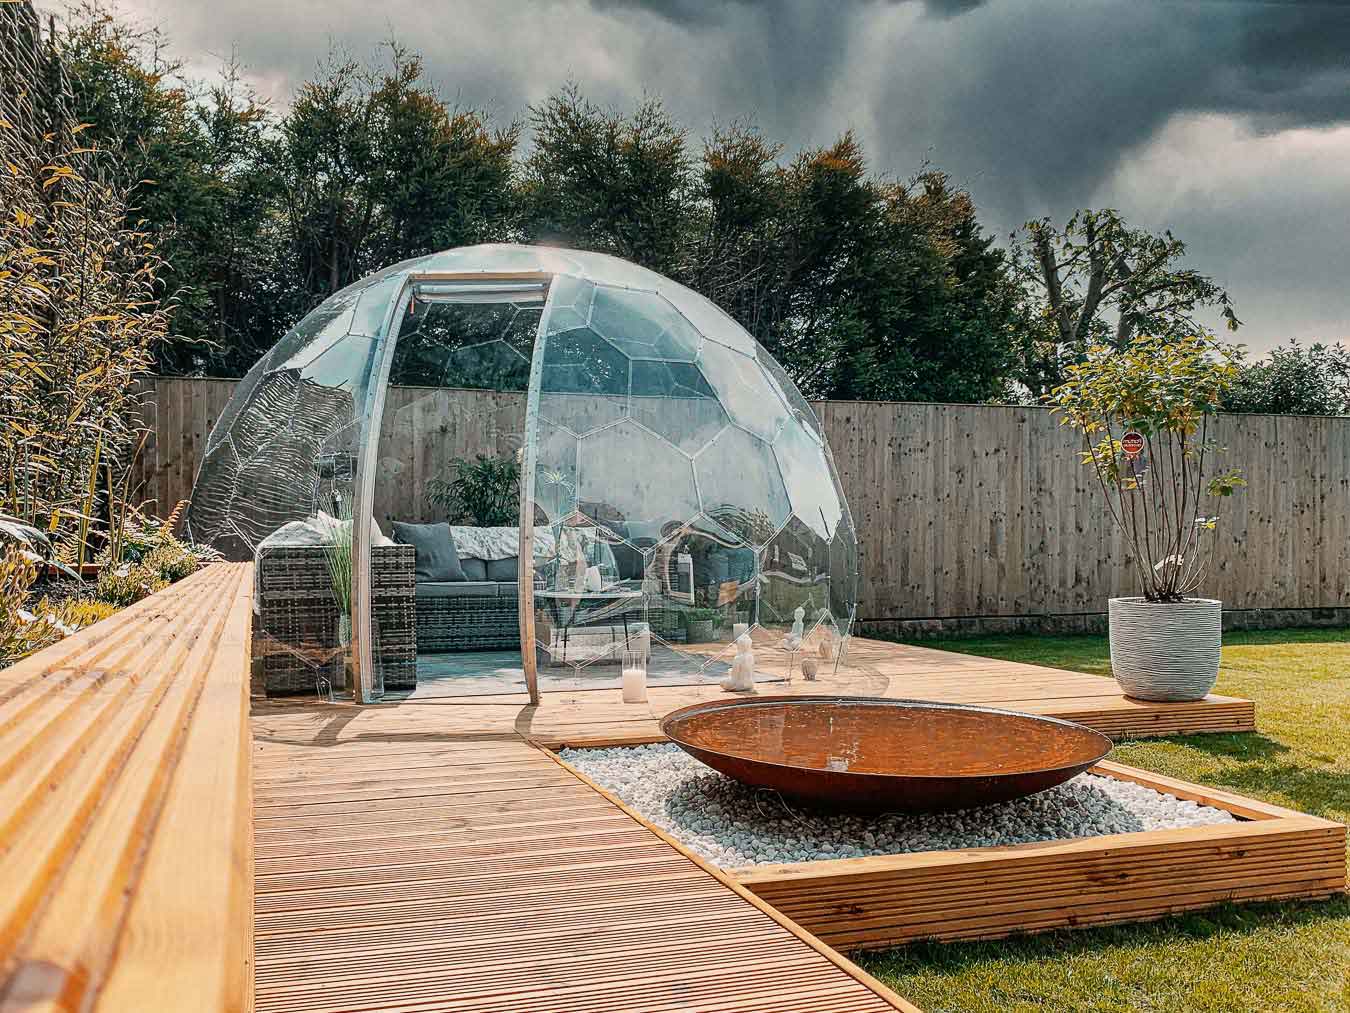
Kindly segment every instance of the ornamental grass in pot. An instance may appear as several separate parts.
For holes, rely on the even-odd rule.
[[[1083,361],[1067,368],[1068,381],[1054,390],[1048,399],[1064,423],[1083,435],[1082,462],[1092,469],[1102,488],[1111,517],[1122,534],[1140,594],[1109,600],[1109,635],[1113,675],[1127,696],[1152,701],[1200,700],[1215,686],[1220,659],[1222,602],[1196,595],[1209,574],[1216,543],[1216,503],[1246,483],[1237,471],[1218,467],[1223,450],[1213,438],[1213,418],[1236,373],[1236,350],[1202,337],[1163,339],[1141,335],[1122,348],[1099,346],[1089,350]]]

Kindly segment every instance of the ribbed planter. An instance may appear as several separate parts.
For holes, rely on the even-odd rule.
[[[1217,680],[1221,641],[1221,601],[1209,599],[1190,599],[1177,603],[1150,603],[1142,597],[1124,597],[1109,600],[1109,638],[1113,676],[1127,696],[1143,700],[1172,702],[1198,700],[1208,694]]]
[[[714,625],[712,619],[706,620],[692,620],[686,622],[686,643],[704,643],[711,642],[714,638]]]

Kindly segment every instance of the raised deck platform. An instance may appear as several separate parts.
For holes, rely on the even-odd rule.
[[[1255,709],[1252,701],[1217,695],[1190,703],[1153,703],[1126,698],[1112,678],[949,652],[925,647],[856,638],[850,641],[847,666],[810,682],[800,679],[762,685],[763,693],[829,693],[981,704],[1061,717],[1091,726],[1114,738],[1159,736],[1204,732],[1238,732],[1255,730]],[[539,707],[530,707],[524,693],[468,697],[456,696],[450,679],[418,688],[401,706],[420,706],[426,726],[446,732],[513,732],[551,746],[572,743],[598,744],[650,741],[663,715],[688,704],[728,696],[715,685],[651,688],[647,705],[623,705],[618,689],[546,691]],[[263,713],[295,706],[283,701],[260,705]]]
[[[774,908],[767,907],[736,880],[678,849],[528,743],[597,745],[652,740],[662,715],[688,703],[725,695],[713,686],[652,689],[647,705],[623,705],[617,689],[547,693],[537,708],[520,695],[456,697],[441,683],[397,703],[362,709],[302,701],[255,701],[258,1009],[269,1011],[396,1008],[414,1010],[688,1010],[841,1011],[908,1007]],[[836,676],[769,687],[773,692],[822,692],[976,702],[1071,717],[1118,736],[1252,729],[1252,703],[1218,696],[1194,704],[1151,704],[1126,700],[1111,679],[861,639],[850,646],[849,666]]]
[[[722,695],[714,686],[655,689],[648,705],[623,706],[616,689],[550,694],[535,708],[522,695],[466,698],[423,693],[380,707],[255,701],[250,740],[246,711],[250,567],[221,563],[0,673],[1,844],[0,997],[15,1008],[244,1010],[252,997],[250,888],[256,886],[258,1006],[265,1010],[622,1010],[865,1011],[912,1008],[730,877],[692,858],[575,777],[528,740],[593,744],[651,739],[661,715],[686,703]],[[1123,699],[1109,679],[877,642],[854,641],[847,671],[773,690],[974,701],[1076,718],[1116,735],[1249,729],[1254,722],[1251,703],[1216,696],[1194,704],[1143,704]],[[256,831],[258,874],[254,877],[250,814]]]

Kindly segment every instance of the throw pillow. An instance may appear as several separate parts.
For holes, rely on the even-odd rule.
[[[491,581],[504,582],[515,582],[518,577],[518,557],[510,557],[502,560],[489,560],[486,565],[487,579]]]
[[[465,581],[466,576],[461,566],[456,548],[447,523],[416,524],[393,521],[392,526],[395,541],[414,546],[416,557],[416,579],[420,582],[442,582]]]

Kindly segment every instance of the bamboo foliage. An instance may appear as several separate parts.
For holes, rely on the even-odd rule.
[[[32,139],[0,119],[0,510],[54,533],[87,534],[100,470],[123,469],[137,433],[134,380],[152,363],[154,347],[165,338],[167,313],[156,282],[161,263],[150,237],[129,219],[126,191],[99,178],[97,150],[68,145],[52,155],[53,139]]]

